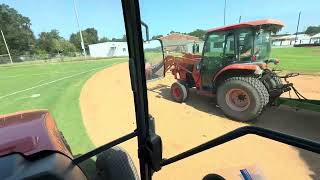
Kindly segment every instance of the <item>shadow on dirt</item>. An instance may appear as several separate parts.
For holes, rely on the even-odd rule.
[[[215,99],[210,97],[202,96],[197,94],[196,89],[190,89],[189,91],[189,95],[188,99],[184,103],[198,110],[214,115],[222,117],[225,117],[222,112],[219,108],[217,108]],[[158,84],[158,85],[152,88],[148,88],[148,92],[149,91],[159,94],[155,97],[159,98],[162,98],[174,102],[171,97],[170,86],[162,84]]]
[[[96,169],[95,161],[93,159],[89,159],[85,161],[81,163],[80,162],[80,166],[82,170],[85,174],[89,180],[91,180],[95,179]],[[73,157],[76,158],[82,155],[80,154],[78,154]]]
[[[316,112],[304,110],[296,110],[287,106],[281,106],[280,107],[267,109],[257,120],[249,123],[249,125],[256,126],[277,131],[304,138],[319,142],[320,144],[320,112]],[[191,89],[189,97],[185,103],[201,111],[222,117],[225,117],[220,109],[216,105],[215,99],[202,96],[197,94],[195,89]],[[307,151],[297,148],[300,156],[305,162],[308,166],[311,173],[310,178],[315,179],[320,178],[320,155]],[[148,88],[148,90],[158,94],[156,97],[161,98],[172,101],[170,90],[170,86],[160,84],[152,88]]]
[[[308,139],[318,142],[320,142],[320,133],[319,129],[320,125],[320,113],[311,111],[304,110],[300,110],[296,111],[295,109],[285,106],[279,106],[281,107],[268,109],[253,125],[278,131]],[[314,179],[318,179],[320,176],[320,155],[307,151],[296,148],[299,152],[300,156],[305,162],[308,166],[311,172],[310,178]]]

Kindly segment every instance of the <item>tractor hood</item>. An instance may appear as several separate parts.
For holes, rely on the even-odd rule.
[[[72,158],[71,154],[67,149],[62,139],[62,136],[57,128],[54,120],[51,114],[46,110],[36,110],[32,111],[17,112],[13,114],[9,114],[0,116],[0,129],[1,127],[0,136],[0,156],[2,156],[13,153],[20,153],[26,156],[32,155],[42,151],[53,151],[62,153]]]

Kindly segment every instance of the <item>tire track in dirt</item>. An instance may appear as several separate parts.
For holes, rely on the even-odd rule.
[[[251,135],[239,139],[220,146],[163,168],[160,172],[154,174],[154,178],[159,180],[182,179],[200,179],[210,173],[221,173],[230,179],[238,178],[239,168],[254,167],[260,169],[267,179],[310,179],[314,177],[319,177],[319,156],[273,141]],[[174,79],[170,75],[163,79],[148,83],[148,93],[150,112],[155,118],[157,131],[162,138],[164,147],[163,154],[167,158],[221,135],[236,128],[248,125],[226,119],[215,105],[214,99],[198,96],[196,92],[191,90],[190,97],[186,103],[181,104],[170,101],[170,86]],[[98,146],[131,132],[135,129],[135,121],[134,106],[129,77],[128,64],[124,63],[100,71],[87,81],[81,92],[80,103],[84,124],[93,143]],[[320,121],[320,113],[312,113],[305,111],[297,112],[284,106],[279,108],[268,110],[254,125],[270,128],[289,133],[300,135],[305,135],[309,138],[320,138],[318,129],[320,125],[316,120]],[[130,154],[138,168],[137,149],[136,140],[130,140],[122,145]],[[237,172],[235,177],[227,174],[233,171]],[[301,127],[301,122],[306,119],[310,120]]]

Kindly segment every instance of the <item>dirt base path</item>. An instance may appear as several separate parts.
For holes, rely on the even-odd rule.
[[[267,179],[310,179],[320,177],[320,156],[276,142],[255,136],[249,135],[186,159],[165,167],[159,172],[154,174],[154,179],[162,180],[181,179],[201,179],[208,173],[221,173],[230,179],[238,178],[239,170],[243,168],[258,168]],[[190,91],[190,97],[186,103],[181,104],[170,101],[170,84],[175,81],[170,75],[164,79],[148,83],[148,93],[150,112],[155,118],[157,133],[161,135],[163,142],[164,157],[170,157],[232,130],[249,124],[236,122],[225,118],[219,109],[215,107],[215,101],[209,98],[198,96],[195,91]],[[129,78],[128,64],[124,63],[101,71],[94,75],[84,86],[81,93],[80,102],[84,124],[93,143],[98,146],[133,131],[135,127],[134,107]],[[305,111],[295,111],[287,107],[281,107],[276,109],[270,109],[259,119],[253,125],[272,129],[320,141],[320,113]],[[132,140],[121,145],[131,154],[137,167],[138,165],[136,140]],[[235,172],[235,176],[231,176],[229,172]]]
[[[292,82],[299,92],[301,92],[303,96],[304,96],[308,99],[315,99],[320,100],[320,77],[319,75],[315,76],[305,75],[298,75],[300,76],[290,78],[288,79],[291,83]],[[293,98],[297,98],[293,91],[292,93],[291,91],[291,97]],[[290,96],[289,93],[286,93],[282,96],[288,97]]]

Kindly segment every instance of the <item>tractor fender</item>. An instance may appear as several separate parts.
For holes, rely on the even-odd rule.
[[[59,152],[69,157],[70,158],[74,158],[69,150],[67,145],[56,125],[54,118],[48,110],[31,110],[29,111],[25,111],[9,114],[4,115],[0,115],[0,129],[1,127],[0,136],[1,137],[0,142],[0,157],[12,153],[20,153],[25,156],[29,156],[33,155],[42,151],[46,151]]]
[[[259,73],[260,73],[260,70],[262,74],[262,70],[259,65],[255,64],[233,64],[229,65],[220,70],[214,75],[213,80],[214,83],[222,76],[228,72],[233,72],[231,71],[239,70],[241,72]]]

